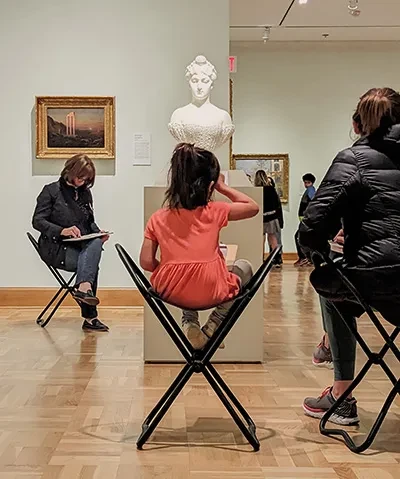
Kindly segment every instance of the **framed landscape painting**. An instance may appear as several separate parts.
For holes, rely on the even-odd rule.
[[[114,97],[57,97],[48,96],[44,97],[36,97],[36,158],[68,158],[79,153],[83,153],[93,158],[115,158],[115,112]]]
[[[236,169],[243,170],[254,185],[255,173],[259,170],[264,170],[268,176],[272,177],[275,183],[276,189],[280,198],[282,203],[288,203],[289,199],[289,158],[288,154],[232,154],[232,160],[231,169]]]

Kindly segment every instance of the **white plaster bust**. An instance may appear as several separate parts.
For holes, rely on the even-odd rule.
[[[192,99],[191,103],[183,107],[177,109],[172,115],[168,128],[173,137],[179,142],[185,142],[194,144],[199,147],[210,151],[214,151],[226,143],[230,138],[234,132],[235,128],[230,117],[229,113],[217,107],[210,102],[210,96],[213,85],[217,77],[217,72],[214,66],[203,56],[197,56],[195,60],[186,68],[186,77],[189,83],[192,93]]]

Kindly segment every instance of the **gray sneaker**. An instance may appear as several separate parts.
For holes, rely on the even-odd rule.
[[[331,387],[327,387],[318,398],[309,397],[304,400],[303,407],[305,414],[311,417],[321,419],[336,401],[333,396]],[[329,421],[336,424],[349,426],[359,423],[359,418],[357,412],[357,402],[355,398],[350,399],[346,399],[342,404],[330,418]]]
[[[208,337],[203,333],[200,327],[200,324],[192,322],[184,322],[182,325],[183,330],[185,335],[195,350],[199,350],[204,348],[208,341]]]
[[[330,348],[327,348],[324,344],[324,338],[323,338],[315,350],[313,354],[312,361],[313,365],[317,367],[325,367],[329,369],[333,368],[332,356]]]

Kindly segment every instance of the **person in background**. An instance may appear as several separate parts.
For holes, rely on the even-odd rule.
[[[400,323],[398,312],[400,303],[400,94],[389,88],[372,88],[361,97],[356,110],[362,137],[351,147],[339,153],[332,164],[307,210],[300,228],[299,240],[301,245],[311,251],[327,254],[329,250],[328,240],[340,227],[343,221],[344,241],[342,269],[371,307],[380,312],[386,320],[398,327]],[[354,379],[356,351],[356,342],[354,336],[346,326],[338,312],[350,323],[356,326],[356,319],[364,312],[362,307],[354,302],[336,274],[326,265],[321,265],[314,270],[311,276],[311,282],[321,298],[321,303],[325,311],[325,320],[334,367],[334,385],[326,388],[319,397],[309,397],[304,400],[303,407],[306,414],[312,417],[321,418],[348,388]],[[351,425],[359,422],[356,399],[350,395],[330,420],[340,425]]]
[[[278,245],[283,246],[282,239],[282,230],[284,225],[283,216],[283,212],[282,215],[281,221],[279,226],[280,226],[279,230],[276,235],[277,239]],[[282,268],[283,263],[283,259],[282,254],[283,256],[283,250],[282,250],[275,260],[275,264],[276,268]],[[268,177],[273,187],[276,188],[275,182],[273,178],[269,176]],[[271,254],[272,250],[273,251],[270,246],[269,250]],[[280,197],[279,200],[280,202]]]
[[[87,331],[108,331],[108,327],[98,319],[97,306],[100,302],[96,296],[99,266],[104,242],[110,238],[106,236],[86,241],[63,243],[63,239],[78,238],[84,235],[101,231],[95,222],[91,189],[94,184],[96,172],[92,160],[86,155],[78,154],[66,161],[59,180],[45,186],[37,199],[37,203],[32,220],[33,227],[41,233],[39,239],[39,254],[44,262],[58,269],[77,273],[75,288],[73,292],[74,297],[80,305],[82,316],[84,320],[82,328]]]
[[[311,173],[306,173],[302,178],[303,184],[304,182],[305,191],[301,199],[298,212],[299,222],[300,223],[302,222],[305,212],[309,204],[315,196],[316,190],[314,186],[316,180],[315,176]],[[298,257],[297,261],[294,264],[294,266],[309,266],[312,264],[309,257],[303,252],[299,242],[299,228],[295,234],[295,240]]]
[[[220,173],[220,165],[213,153],[186,143],[177,145],[172,157],[169,173],[169,185],[165,196],[164,207],[153,214],[147,223],[140,255],[140,264],[143,269],[152,273],[151,280],[154,289],[165,300],[183,308],[182,326],[186,336],[195,349],[202,349],[215,332],[227,315],[233,299],[238,295],[243,285],[249,281],[253,274],[251,264],[245,260],[237,260],[234,264],[232,271],[228,271],[225,260],[219,246],[219,237],[221,229],[227,226],[229,221],[242,220],[256,216],[259,210],[257,203],[246,195],[226,185],[224,178]],[[208,309],[216,306],[206,323],[201,329],[197,309]],[[219,202],[211,200],[215,189],[232,202]],[[161,251],[160,262],[156,257],[159,247]]]
[[[278,237],[284,225],[282,207],[280,199],[276,190],[274,182],[269,178],[264,170],[258,170],[255,175],[254,186],[263,188],[263,253],[265,250],[265,236],[267,236],[269,246],[272,251],[279,246]],[[281,262],[276,265],[281,266]]]

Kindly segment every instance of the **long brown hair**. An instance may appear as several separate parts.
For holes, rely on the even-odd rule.
[[[164,205],[167,205],[170,209],[181,208],[192,210],[200,206],[205,206],[210,201],[210,197],[213,189],[213,184],[217,182],[220,172],[220,166],[218,161],[214,154],[208,151],[186,143],[180,143],[174,150],[169,171],[169,185],[165,195]]]
[[[359,124],[361,135],[368,136],[376,132],[377,133],[385,134],[391,126],[400,122],[400,94],[396,91],[390,88],[374,88],[367,91],[360,99],[354,116],[359,119]]]
[[[270,186],[272,185],[271,180],[267,175],[265,171],[263,170],[258,170],[255,175],[254,185],[257,187]]]
[[[61,177],[66,181],[72,183],[75,178],[86,178],[85,186],[90,189],[94,184],[95,180],[96,172],[95,166],[93,162],[87,155],[83,154],[77,154],[67,160],[61,173]]]

